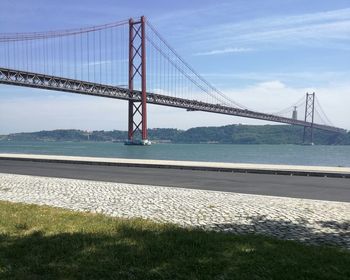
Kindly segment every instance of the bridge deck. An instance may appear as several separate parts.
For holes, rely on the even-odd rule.
[[[131,92],[127,89],[120,87],[100,84],[54,76],[49,76],[43,74],[5,68],[0,68],[0,84],[5,84],[25,87],[29,87],[49,90],[69,92],[74,93],[126,100],[141,101],[141,91],[136,91]],[[195,100],[186,99],[151,93],[147,93],[147,103],[180,108],[195,111],[201,111],[229,115],[262,120],[293,125],[308,127],[312,126],[317,129],[334,132],[342,133],[346,133],[346,130],[336,127],[302,121],[270,114],[264,113],[216,104],[207,103]]]

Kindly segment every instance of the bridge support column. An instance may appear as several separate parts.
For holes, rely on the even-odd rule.
[[[304,126],[303,137],[303,144],[308,145],[313,145],[314,137],[313,131],[314,117],[315,93],[310,94],[306,93],[305,115],[305,122],[309,122],[311,126]]]
[[[151,141],[148,141],[147,130],[147,108],[146,79],[146,49],[145,18],[143,15],[137,22],[132,19],[129,20],[129,83],[130,97],[128,111],[128,139],[124,144],[131,145],[149,145]],[[141,100],[133,100],[133,90],[141,90]]]

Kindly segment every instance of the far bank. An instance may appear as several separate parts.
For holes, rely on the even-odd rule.
[[[186,130],[182,130],[170,128],[154,128],[148,130],[149,140],[155,143],[201,144],[205,143],[216,144],[268,144],[272,145],[281,144],[302,144],[303,127],[284,125],[228,125],[217,127],[197,127]],[[31,132],[23,132],[0,136],[0,144],[5,141],[70,141],[79,142],[83,141],[100,142],[124,142],[127,138],[127,131],[116,130],[110,131],[88,131],[73,129],[60,129],[58,130]],[[331,132],[314,130],[314,145],[350,145],[350,133],[342,134]]]

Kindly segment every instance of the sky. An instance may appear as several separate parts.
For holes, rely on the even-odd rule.
[[[266,112],[276,112],[291,105],[304,96],[306,92],[315,92],[322,107],[333,124],[339,127],[350,129],[350,117],[348,108],[350,101],[350,0],[283,0],[253,0],[211,1],[207,0],[147,1],[123,1],[115,0],[85,1],[2,0],[0,14],[0,33],[29,32],[78,28],[102,24],[145,15],[148,19],[187,62],[199,73],[233,100],[251,109]],[[127,130],[127,105],[125,101],[1,85],[0,90],[0,135],[15,132],[73,128],[87,130]],[[197,126],[217,126],[231,124],[265,124],[265,122],[229,116],[197,112],[189,112],[179,109],[150,105],[148,109],[148,124],[149,128],[166,127],[185,129]]]

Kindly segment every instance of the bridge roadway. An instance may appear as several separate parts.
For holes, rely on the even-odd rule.
[[[350,180],[346,178],[334,178],[278,175],[223,172],[196,170],[188,170],[161,168],[154,168],[115,166],[54,162],[39,162],[25,161],[17,159],[7,159],[5,160],[0,158],[0,173],[4,173],[28,175],[66,178],[124,183],[154,185],[229,192],[277,196],[335,201],[350,202]]]
[[[141,92],[135,90],[131,92],[127,89],[119,87],[106,85],[71,79],[54,76],[50,76],[42,74],[4,68],[0,68],[0,84],[4,84],[11,85],[36,88],[50,90],[61,91],[89,95],[126,100],[141,101]],[[186,99],[151,93],[147,93],[147,103],[153,104],[180,108],[195,111],[201,111],[257,119],[274,122],[307,127],[313,127],[317,129],[341,133],[346,133],[346,130],[336,127],[302,121],[259,112],[216,104],[207,103],[195,100]]]

